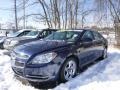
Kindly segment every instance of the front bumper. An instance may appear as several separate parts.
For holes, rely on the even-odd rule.
[[[48,78],[49,77],[45,78],[34,78],[30,77],[30,78],[18,75],[19,74],[15,74],[16,77],[27,82],[27,81],[30,82],[45,82],[56,81],[58,79],[56,77],[52,77]]]
[[[19,64],[19,66],[17,65],[18,66],[14,65],[14,67],[12,64],[12,68],[16,76],[22,79],[29,81],[36,82],[40,82],[53,81],[57,80],[58,75],[57,75],[59,70],[59,66],[56,64],[51,64],[40,66],[35,67],[37,66],[34,67],[26,67],[25,65]]]

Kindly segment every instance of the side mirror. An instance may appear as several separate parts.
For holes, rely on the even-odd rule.
[[[92,42],[92,39],[90,38],[86,38],[82,39],[82,42]]]

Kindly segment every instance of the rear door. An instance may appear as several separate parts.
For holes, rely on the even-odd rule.
[[[95,50],[96,58],[100,58],[98,57],[102,56],[102,53],[104,49],[103,40],[103,39],[98,32],[93,32],[93,34],[95,38],[94,43],[95,48],[96,46]]]
[[[80,61],[82,65],[85,65],[91,62],[94,58],[94,45],[93,47],[94,43],[93,45],[94,38],[92,33],[90,32],[92,31],[86,31],[83,35],[81,39],[81,46],[79,56]],[[91,39],[91,41],[86,41],[86,37],[87,38]]]

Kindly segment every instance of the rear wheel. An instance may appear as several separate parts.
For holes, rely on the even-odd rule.
[[[107,57],[107,48],[104,48],[103,54],[102,55],[102,59],[108,58]]]
[[[65,82],[70,80],[76,76],[77,72],[77,65],[78,67],[76,60],[77,59],[72,58],[68,58],[70,59],[67,59],[65,63],[64,63],[60,73],[60,78],[62,82]]]

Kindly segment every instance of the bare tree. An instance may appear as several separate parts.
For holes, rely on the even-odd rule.
[[[14,8],[15,20],[15,29],[18,30],[18,26],[17,15],[17,4],[16,0],[14,0]]]
[[[83,22],[81,23],[85,23],[85,18],[93,11],[91,10],[81,10],[82,8],[80,6],[81,3],[80,2],[81,0],[38,0],[36,1],[32,4],[30,5],[38,4],[39,2],[41,9],[42,7],[42,12],[38,13],[39,15],[36,15],[37,13],[33,13],[29,15],[23,15],[26,17],[30,16],[28,17],[30,17],[35,15],[35,18],[39,19],[39,21],[45,22],[50,29],[50,27],[55,28],[65,28],[63,29],[72,28],[76,28],[80,27],[79,24],[79,23]],[[82,15],[82,21],[80,18]],[[85,0],[82,0],[83,1]]]
[[[101,15],[102,20],[105,16],[106,18],[107,21],[108,16],[111,16],[112,18],[112,20],[111,20],[114,26],[116,35],[115,34],[116,37],[117,45],[120,45],[120,0],[95,0],[95,5],[96,3],[97,8],[99,8],[99,12],[100,12],[104,15]],[[107,17],[107,13],[109,13],[109,14]],[[108,24],[110,23],[109,21]]]
[[[25,4],[25,0],[23,0],[23,27],[25,30],[26,26],[26,19],[25,14],[26,16],[26,12],[25,8],[26,10]]]
[[[111,15],[113,16],[114,20],[115,30],[116,34],[115,37],[116,35],[117,45],[120,45],[120,8],[119,3],[120,5],[120,0],[115,0],[114,2],[110,0],[108,0],[112,8]]]
[[[48,27],[50,27],[49,20],[48,22],[48,17],[46,9],[45,10],[44,0],[38,0],[42,7],[45,15],[45,17]]]

